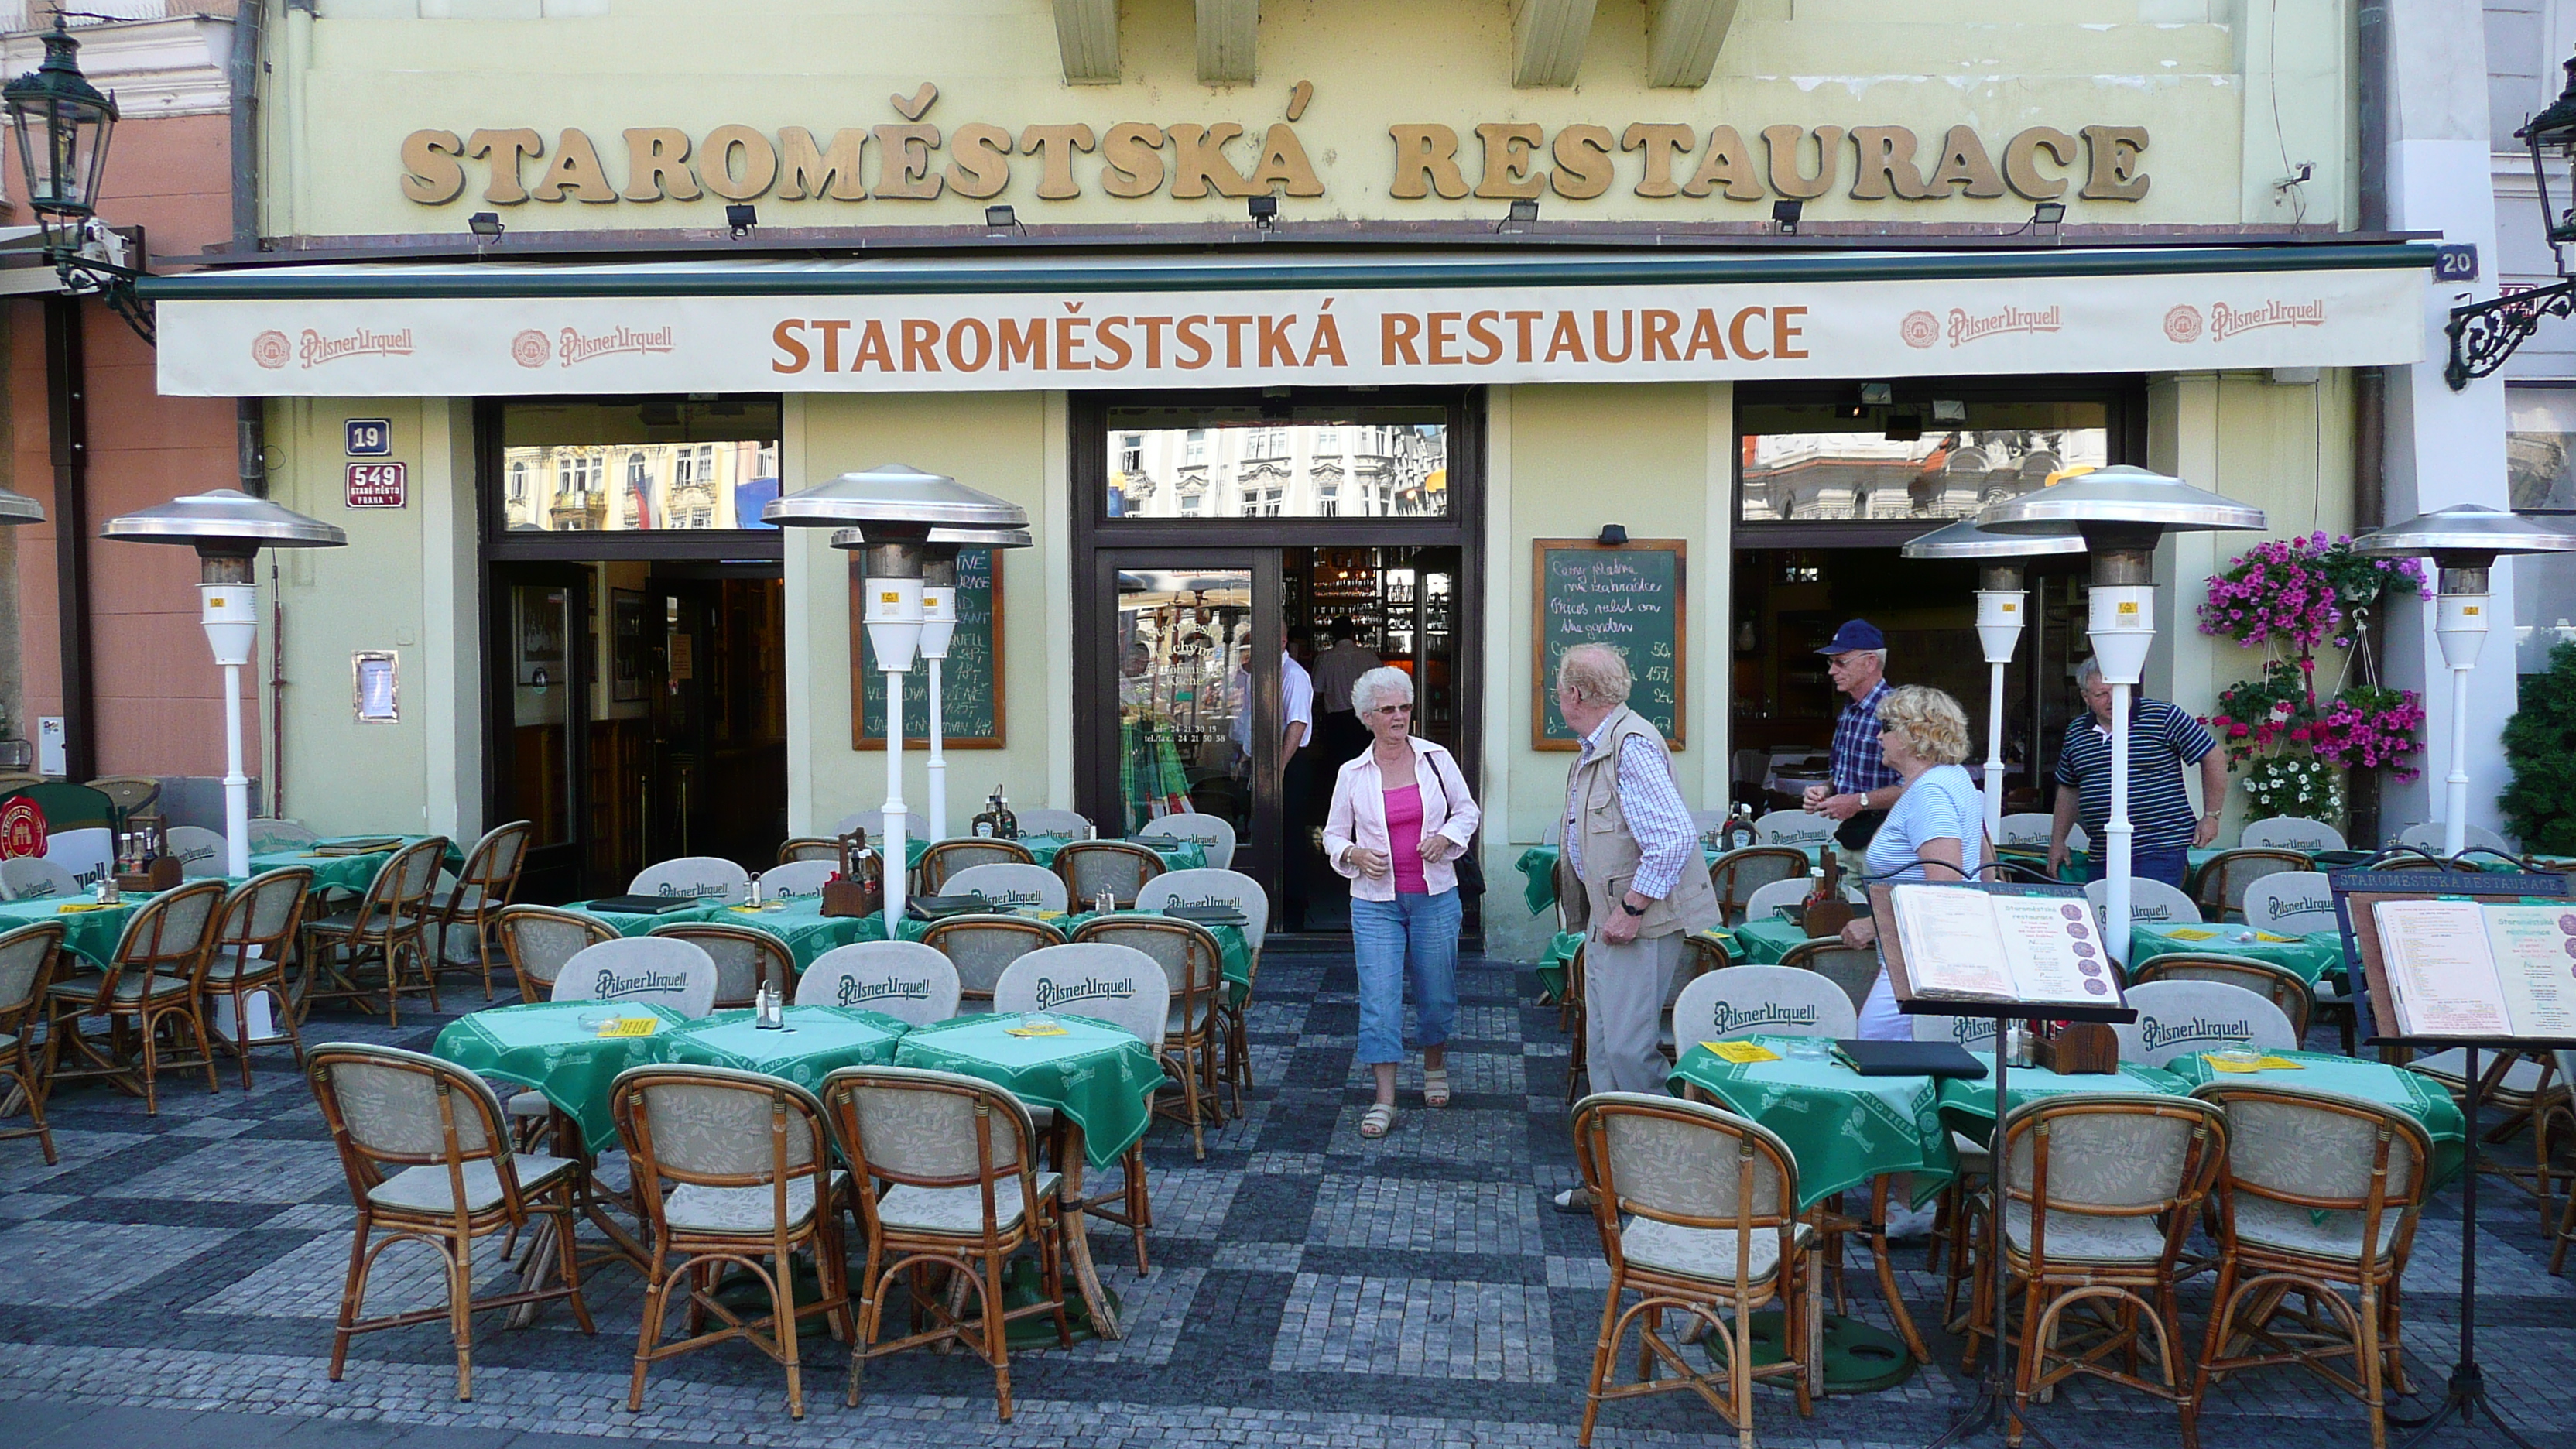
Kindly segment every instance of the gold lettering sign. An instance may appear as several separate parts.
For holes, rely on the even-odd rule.
[[[1096,133],[1089,124],[1033,124],[1015,129],[978,120],[947,129],[924,120],[938,93],[926,83],[914,97],[894,96],[902,122],[835,128],[827,140],[794,125],[769,133],[734,122],[695,136],[675,127],[623,128],[626,185],[619,190],[592,134],[568,128],[549,136],[527,127],[414,130],[400,143],[399,186],[407,199],[428,207],[459,202],[481,168],[479,204],[696,200],[934,200],[950,193],[976,201],[1006,195],[1016,177],[1031,180],[1039,201],[1073,200],[1094,192],[1120,200],[1327,196],[1327,183],[1289,120],[1255,128],[1231,121],[1122,121]],[[1535,122],[1391,122],[1379,172],[1391,199],[1597,199],[1619,189],[1644,200],[1812,200],[1838,194],[1860,202],[2063,198],[2072,184],[2085,202],[2136,202],[2148,195],[2148,129],[2133,125],[2034,126],[1989,137],[1962,123],[1935,135],[1896,125],[1773,125],[1753,130],[1661,122],[1569,123],[1551,130]]]

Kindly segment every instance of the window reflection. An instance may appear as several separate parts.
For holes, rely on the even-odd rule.
[[[1450,513],[1446,419],[1438,409],[1387,408],[1349,416],[1320,418],[1213,417],[1164,409],[1114,410],[1109,420],[1107,513],[1113,517],[1267,518],[1284,517],[1432,518]]]
[[[694,531],[769,528],[760,512],[779,492],[779,406],[775,399],[640,400],[504,404],[502,527],[516,531]]]
[[[1748,523],[1799,521],[1939,521],[1971,517],[1988,504],[2108,464],[2108,405],[2094,402],[2046,404],[1892,404],[1863,408],[1751,405],[1742,412],[1742,480],[1739,520]]]

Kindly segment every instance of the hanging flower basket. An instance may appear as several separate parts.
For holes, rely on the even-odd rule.
[[[2262,543],[2239,557],[2229,568],[2210,577],[2199,615],[2202,633],[2233,639],[2245,649],[2279,643],[2301,659],[2301,669],[2318,646],[2350,647],[2353,616],[2374,606],[2390,587],[2409,587],[2424,593],[2424,573],[2419,561],[2371,559],[2354,551],[2349,536],[2331,541],[2321,530],[2306,537]]]
[[[2427,715],[2415,691],[2353,686],[2325,707],[2314,727],[2310,743],[2317,759],[2344,769],[2389,768],[2399,781],[2414,780],[2422,771],[2410,761],[2423,753],[2421,734]]]
[[[2341,821],[2346,806],[2340,771],[2315,757],[2282,757],[2258,760],[2247,770],[2244,786],[2249,804],[2248,818],[2256,820],[2287,816],[2330,822]]]

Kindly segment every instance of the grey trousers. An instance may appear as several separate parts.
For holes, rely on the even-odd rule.
[[[1682,955],[1683,933],[1676,932],[1619,945],[1606,944],[1596,935],[1586,941],[1583,955],[1588,1072],[1591,1090],[1668,1094],[1666,1080],[1670,1067],[1659,1049],[1661,1013],[1671,993]]]

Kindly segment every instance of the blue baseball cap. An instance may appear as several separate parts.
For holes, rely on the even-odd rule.
[[[1863,650],[1878,650],[1886,647],[1885,637],[1880,629],[1866,621],[1856,619],[1843,623],[1830,642],[1815,652],[1828,656]]]

